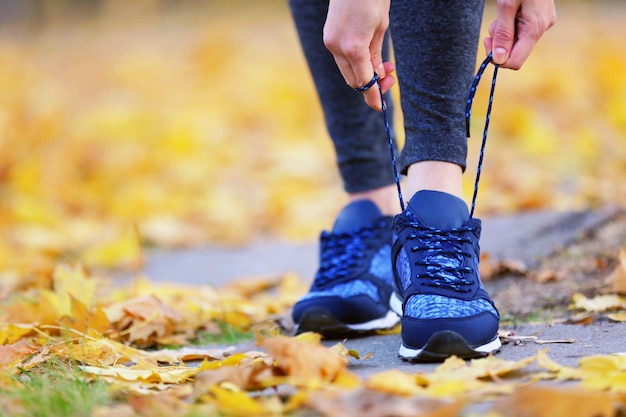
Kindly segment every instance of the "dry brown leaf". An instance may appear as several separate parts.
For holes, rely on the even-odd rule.
[[[489,280],[500,275],[508,274],[523,275],[527,273],[527,268],[525,264],[519,260],[501,259],[494,260],[488,253],[482,253],[480,257],[479,270],[481,279],[485,280]]]
[[[193,384],[194,392],[194,398],[198,398],[211,391],[213,386],[227,382],[236,386],[242,390],[254,390],[264,387],[264,380],[271,380],[273,376],[272,366],[261,362],[256,362],[250,365],[241,367],[227,366],[211,370],[206,370],[195,375]]]
[[[611,274],[607,278],[605,283],[609,286],[608,291],[613,293],[626,294],[626,246],[621,248],[619,255],[619,264]]]
[[[298,378],[316,380],[333,381],[339,374],[339,373],[347,368],[348,360],[347,358],[322,345],[313,343],[295,338],[279,337],[274,337],[263,340],[261,346],[269,352],[274,358],[278,366],[286,375]]]
[[[159,342],[161,338],[171,337],[176,330],[180,330],[179,325],[182,320],[181,314],[154,296],[145,296],[127,300],[108,306],[105,311],[110,321],[121,334],[123,334],[128,341],[138,346],[147,347],[151,346]]]
[[[146,352],[146,354],[159,362],[172,364],[191,361],[206,360],[222,360],[236,352],[234,346],[222,349],[218,348],[185,347],[178,349],[166,349]]]
[[[450,403],[446,401],[431,398],[411,397],[404,397],[368,389],[349,392],[329,392],[319,391],[310,394],[307,404],[310,408],[326,417],[413,417],[417,416],[432,417],[450,417],[458,415],[464,403],[460,402]],[[437,414],[438,409],[441,413]]]
[[[564,270],[560,270],[558,271],[546,268],[529,274],[529,278],[533,281],[539,283],[543,283],[560,281],[566,278],[567,272]]]
[[[548,387],[531,387],[521,387],[512,395],[497,402],[495,410],[508,417],[553,417],[557,416],[580,417],[613,417],[617,415],[615,396],[606,393],[589,391],[578,389],[568,389]]]
[[[0,369],[8,369],[13,368],[14,365],[19,363],[30,355],[38,351],[41,348],[30,345],[26,339],[22,339],[14,343],[0,346]]]
[[[76,340],[74,343],[64,343],[56,344],[50,347],[51,354],[64,358],[75,360],[81,363],[99,367],[113,366],[130,362],[134,363],[136,368],[141,369],[151,369],[157,367],[158,363],[148,352],[127,346],[96,334],[90,336],[84,335]]]
[[[198,368],[188,367],[155,367],[152,369],[134,369],[124,366],[106,367],[106,368],[91,366],[79,366],[83,372],[100,377],[109,382],[114,382],[118,380],[143,383],[163,384],[177,384],[189,381],[198,372]]]

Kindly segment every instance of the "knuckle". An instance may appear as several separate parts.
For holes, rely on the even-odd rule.
[[[332,52],[338,51],[339,49],[339,42],[337,37],[332,34],[328,33],[324,33],[323,38],[323,42],[326,48]]]
[[[519,1],[515,0],[498,0],[498,9],[499,9],[504,12],[514,13],[518,11],[519,5]]]
[[[549,28],[553,26],[557,21],[557,16],[556,11],[553,11],[550,15],[547,22],[547,28]]]
[[[350,40],[343,43],[340,47],[344,54],[348,59],[357,59],[362,57],[364,50],[367,50],[367,46],[364,46],[357,42]]]
[[[493,37],[494,39],[498,39],[501,41],[508,41],[512,42],[515,38],[515,33],[512,31],[504,27],[500,26],[496,26],[493,32]]]
[[[366,53],[369,47],[358,40],[343,37],[331,31],[325,31],[323,34],[323,44],[328,50],[334,54],[344,56],[349,59],[355,59],[363,57],[365,51]]]

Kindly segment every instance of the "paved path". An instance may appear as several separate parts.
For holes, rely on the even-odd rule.
[[[196,249],[176,250],[159,250],[148,253],[146,264],[142,272],[156,282],[167,281],[203,285],[209,283],[219,286],[230,279],[269,274],[274,275],[294,270],[303,280],[313,276],[317,267],[318,248],[316,242],[301,244],[293,244],[277,241],[263,241],[239,248],[209,247]],[[483,219],[483,231],[481,241],[482,251],[488,253],[495,259],[506,258],[520,260],[530,265],[569,243],[582,233],[601,224],[613,215],[614,209],[598,212],[565,213],[545,212],[536,212],[513,215],[492,217]]]
[[[298,245],[275,241],[256,243],[247,247],[234,249],[216,247],[188,250],[166,251],[154,251],[149,254],[143,273],[155,281],[168,281],[189,284],[213,284],[218,286],[233,278],[294,271],[305,279],[314,275],[318,255],[317,242]],[[596,212],[568,213],[538,212],[488,218],[483,219],[482,250],[495,258],[517,259],[531,265],[554,251],[565,247],[578,237],[610,220],[617,211],[608,210]],[[540,325],[526,325],[516,328],[503,328],[521,336],[535,336],[543,340],[560,340],[575,339],[574,343],[568,344],[557,343],[544,345],[528,342],[518,345],[506,344],[499,357],[516,360],[533,355],[540,349],[549,349],[550,357],[564,365],[575,365],[578,359],[585,356],[626,351],[626,324],[617,324],[605,322],[588,326],[559,324],[548,327]],[[351,370],[362,376],[390,368],[428,370],[437,365],[416,365],[403,362],[397,357],[397,350],[400,344],[400,336],[396,334],[347,340],[346,346],[362,354],[373,353],[371,359],[353,362]],[[242,345],[242,349],[253,348]]]

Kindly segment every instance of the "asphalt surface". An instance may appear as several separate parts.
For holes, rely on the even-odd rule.
[[[309,279],[316,273],[318,258],[318,242],[299,244],[271,240],[254,242],[248,246],[236,248],[214,246],[202,248],[171,250],[155,250],[147,254],[147,262],[141,272],[155,282],[174,282],[203,285],[210,284],[219,286],[233,279],[251,276],[283,274],[288,271],[295,272],[304,279]],[[609,209],[605,211],[560,213],[556,212],[533,212],[502,216],[483,218],[483,229],[481,239],[481,250],[495,259],[514,259],[519,260],[530,266],[557,250],[561,249],[582,234],[610,219],[616,210]]]
[[[146,264],[142,272],[153,281],[160,282],[166,281],[184,284],[210,284],[219,286],[234,278],[271,274],[275,275],[294,270],[303,280],[312,277],[317,267],[318,243],[296,244],[277,241],[261,241],[242,248],[207,247],[198,249],[153,251],[148,254]],[[579,237],[609,221],[616,210],[605,211],[568,213],[538,212],[483,218],[482,253],[487,252],[493,259],[517,259],[531,266],[554,252],[566,247]],[[508,331],[517,336],[534,336],[539,343],[533,340],[505,344],[499,355],[503,359],[517,360],[534,355],[537,351],[547,349],[551,358],[560,364],[574,366],[581,357],[599,354],[626,352],[626,324],[606,321],[590,325],[570,325],[564,324],[542,325],[521,325],[517,327],[502,326],[500,331]],[[371,352],[371,356],[365,360],[353,360],[350,369],[361,376],[392,368],[410,371],[427,371],[437,365],[407,363],[398,358],[397,353],[400,343],[400,334],[358,338],[345,341],[347,347],[365,355]]]

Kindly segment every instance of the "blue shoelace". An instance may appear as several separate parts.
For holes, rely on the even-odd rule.
[[[499,66],[494,63],[494,68],[488,105],[481,146],[470,213],[470,218],[473,217],[474,213],[483,162],[486,143],[496,83],[497,73]],[[377,83],[382,105],[382,110],[389,147],[394,175],[401,209],[405,211],[405,206],[402,193],[401,188],[395,153],[393,146],[393,140],[390,132],[389,121],[387,113],[387,108],[378,76],[375,74],[374,78],[365,86],[355,90],[356,91],[369,88],[373,83]],[[471,109],[478,85],[483,74],[486,68],[493,61],[491,52],[481,64],[472,83],[466,105],[465,115],[466,121],[466,132],[468,139],[470,136],[470,127]]]
[[[368,248],[368,240],[374,236],[374,232],[372,228],[365,227],[353,233],[341,233],[323,232],[321,236],[321,255],[320,266],[315,281],[320,285],[324,285],[329,282],[351,276],[353,269],[361,266],[361,260],[365,258],[365,253]]]
[[[472,232],[470,228],[459,228],[445,231],[430,227],[426,227],[415,223],[408,223],[410,227],[414,228],[415,232],[408,237],[412,240],[416,239],[420,243],[411,248],[412,252],[423,252],[422,259],[414,264],[422,268],[415,278],[421,279],[420,285],[435,287],[444,287],[460,292],[469,292],[475,281],[469,277],[474,272],[472,268],[463,265],[465,258],[471,258],[472,254],[462,249],[464,245],[472,242],[466,235]]]
[[[423,251],[424,257],[415,264],[423,268],[422,272],[417,275],[417,279],[424,279],[419,285],[449,288],[459,292],[466,292],[471,291],[471,286],[476,282],[465,277],[474,272],[472,268],[466,266],[462,267],[465,258],[471,258],[471,254],[463,250],[463,246],[472,241],[466,236],[473,231],[470,227],[463,227],[445,231],[430,227],[423,226],[416,222],[409,222],[407,226],[414,228],[415,232],[408,237],[419,240],[420,244],[411,248],[412,252]],[[470,213],[470,218],[473,218],[482,168],[496,84],[498,65],[494,63],[494,69],[476,175]],[[392,138],[390,131],[386,105],[378,77],[376,75],[372,81],[377,82],[382,103],[382,109],[399,200],[402,211],[406,211],[403,199]],[[478,85],[486,68],[492,61],[492,53],[482,62],[472,83],[466,105],[465,115],[466,121],[466,135],[470,138],[470,123],[472,106]]]

